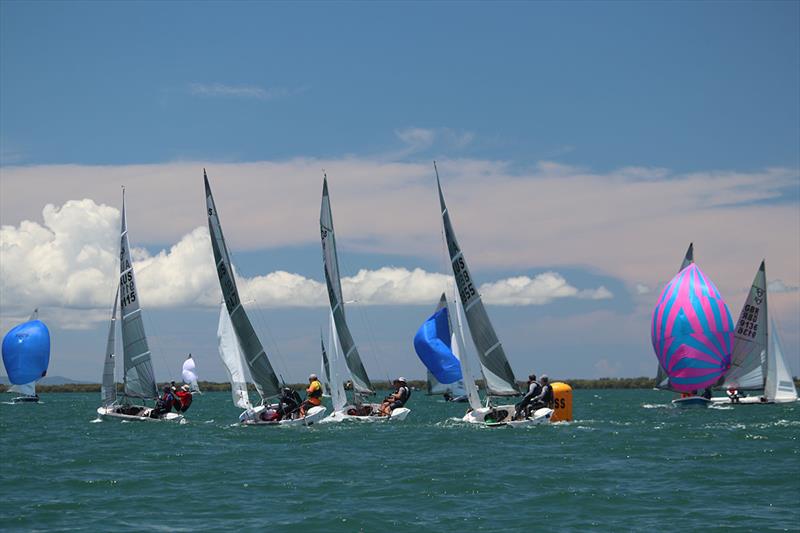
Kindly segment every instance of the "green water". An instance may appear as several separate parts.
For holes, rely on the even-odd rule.
[[[415,393],[409,406],[414,410],[405,422],[396,424],[354,424],[293,428],[231,426],[239,414],[226,392],[198,396],[188,414],[189,424],[92,422],[99,398],[93,394],[44,394],[40,405],[0,405],[0,527],[5,530],[136,530],[405,531],[517,531],[533,529],[697,530],[735,527],[742,530],[797,529],[800,524],[800,403],[683,410],[668,407],[671,396],[657,391],[575,391],[575,423],[519,429],[488,429],[459,423],[465,407]]]

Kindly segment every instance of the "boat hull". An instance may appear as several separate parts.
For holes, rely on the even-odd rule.
[[[748,396],[739,398],[737,402],[733,402],[727,397],[712,397],[712,403],[716,405],[735,405],[739,404],[746,405],[755,405],[762,404],[760,405],[782,403],[789,403],[796,402],[796,399],[780,400],[769,400],[764,396],[758,395],[760,396]]]
[[[349,405],[339,411],[336,411],[322,421],[325,423],[336,423],[348,421],[359,422],[397,422],[405,420],[411,411],[409,408],[401,407],[395,409],[387,416],[372,415],[366,416],[361,416],[348,414],[348,410],[353,409],[355,406]],[[372,404],[376,411],[380,406]]]
[[[687,397],[679,398],[672,400],[672,404],[677,407],[684,408],[704,408],[709,406],[712,402],[712,401],[706,398],[699,396],[689,396]]]
[[[309,426],[322,421],[328,409],[323,406],[316,406],[309,409],[304,417],[293,419],[287,419],[276,421],[267,421],[261,420],[259,415],[267,408],[262,405],[246,411],[240,415],[240,421],[243,425],[264,426],[272,426],[276,427],[283,426]]]
[[[488,427],[523,427],[550,423],[554,410],[547,407],[543,407],[538,409],[527,418],[520,420],[513,420],[513,415],[515,411],[515,405],[503,405],[501,406],[485,407],[467,412],[462,419],[465,422],[484,425]]]
[[[141,408],[140,414],[127,414],[117,411],[121,406],[111,406],[109,407],[98,407],[97,412],[98,416],[103,419],[117,420],[122,421],[161,422],[176,422],[180,423],[184,421],[183,415],[171,412],[164,415],[158,418],[153,418],[149,416],[153,409],[143,406],[130,406]]]
[[[39,400],[40,401],[38,396],[20,396],[12,399],[12,403],[39,403]]]

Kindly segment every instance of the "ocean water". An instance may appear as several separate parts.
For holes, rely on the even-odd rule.
[[[579,390],[574,393],[574,422],[522,429],[489,429],[458,423],[465,404],[450,404],[418,392],[412,397],[410,418],[398,424],[345,424],[304,428],[242,427],[233,425],[239,413],[227,393],[209,393],[195,398],[187,424],[96,422],[94,413],[99,400],[96,394],[42,394],[42,405],[0,405],[0,527],[4,530],[178,531],[217,530],[333,532],[338,531],[493,531],[614,529],[619,530],[797,530],[800,526],[800,403],[681,410],[669,407],[670,393],[645,390]]]

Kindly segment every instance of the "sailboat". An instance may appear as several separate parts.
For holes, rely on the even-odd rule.
[[[348,327],[345,316],[331,207],[328,190],[327,176],[324,176],[320,218],[320,227],[324,270],[335,337],[335,346],[331,345],[332,357],[337,361],[331,366],[338,366],[339,358],[343,359],[350,374],[353,385],[354,399],[352,404],[338,404],[336,400],[342,400],[338,396],[334,397],[334,392],[340,385],[341,380],[331,382],[331,390],[334,412],[325,420],[329,422],[337,422],[345,420],[375,421],[394,420],[404,420],[411,411],[406,407],[395,408],[388,416],[379,416],[380,404],[363,402],[366,397],[374,394],[374,389],[361,359],[359,352]]]
[[[711,398],[714,403],[729,403],[752,404],[793,402],[798,398],[794,382],[783,357],[777,330],[774,322],[769,315],[767,286],[764,261],[762,261],[753,282],[736,324],[731,368],[725,375],[722,389],[731,391],[728,397]],[[763,390],[764,395],[738,397],[736,391]]]
[[[466,316],[467,325],[477,352],[483,377],[486,384],[487,394],[486,406],[481,405],[479,395],[469,372],[469,363],[466,354],[460,359],[470,408],[464,416],[462,421],[491,426],[526,426],[550,422],[554,409],[547,407],[540,408],[523,420],[512,420],[516,407],[512,404],[493,405],[492,398],[503,398],[519,395],[514,374],[484,306],[481,297],[473,283],[472,278],[463,253],[457,242],[443,194],[437,168],[434,162],[444,235],[454,277],[459,296],[460,304],[456,303],[456,322],[463,335],[461,312]]]
[[[5,336],[2,343],[2,359],[11,385],[7,391],[21,395],[12,399],[12,403],[39,403],[39,397],[36,393],[36,383],[46,375],[50,357],[50,337],[48,328],[42,321],[38,320],[38,308],[31,315],[27,321],[12,328]]]
[[[697,394],[700,389],[709,389],[717,384],[730,366],[733,340],[733,324],[729,310],[721,295],[714,285],[693,261],[691,244],[680,271],[666,286],[659,297],[653,313],[651,328],[651,340],[660,368],[666,375],[666,381],[657,378],[657,386],[683,394],[680,398],[673,400],[673,404],[680,407],[707,406],[710,402],[709,398]]]
[[[191,354],[189,354],[182,366],[182,378],[184,382],[190,386],[190,390],[192,394],[201,394],[198,383],[198,378],[196,372],[196,364]]]
[[[144,405],[145,400],[157,401],[158,393],[143,321],[139,293],[136,286],[133,264],[131,259],[126,217],[125,198],[123,189],[120,242],[120,280],[113,308],[104,365],[103,386],[101,392],[103,404],[97,410],[99,417],[123,420],[156,421],[183,421],[183,416],[173,412],[158,414],[158,410]],[[114,329],[116,320],[117,298],[119,302],[124,371],[123,378],[123,394],[121,400],[117,398],[114,380]],[[131,400],[143,402],[139,404],[131,403]]]
[[[251,425],[310,425],[322,419],[327,411],[324,406],[312,406],[303,417],[278,420],[274,420],[267,416],[278,406],[265,403],[267,399],[277,397],[280,393],[280,387],[277,376],[241,302],[235,280],[232,266],[207,176],[204,168],[204,178],[209,229],[216,269],[222,291],[225,308],[230,319],[230,326],[235,334],[237,348],[240,352],[239,361],[244,360],[257,391],[261,398],[261,404],[254,406],[247,401],[248,406],[239,416],[240,423]],[[221,349],[221,357],[232,377],[236,369],[232,370],[229,364],[235,363],[233,355],[223,355]]]
[[[446,295],[442,293],[439,303],[433,315],[427,319],[419,329],[414,339],[415,350],[426,368],[427,372],[427,395],[443,394],[447,401],[462,402],[468,401],[464,385],[459,355],[460,351],[457,338],[451,324]]]

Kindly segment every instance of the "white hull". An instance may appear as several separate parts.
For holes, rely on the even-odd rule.
[[[305,416],[301,418],[285,419],[277,421],[264,421],[260,419],[260,415],[267,407],[262,405],[243,412],[240,416],[240,422],[244,425],[271,426],[309,426],[322,420],[328,409],[323,406],[315,406],[308,410]]]
[[[336,423],[348,421],[363,422],[378,422],[403,421],[410,414],[411,410],[405,407],[396,408],[387,416],[372,415],[368,416],[360,416],[347,414],[348,410],[353,409],[355,406],[349,405],[339,411],[335,411],[321,422],[326,423]],[[375,404],[371,404],[376,412],[380,406]]]
[[[12,403],[39,403],[39,397],[37,396],[20,396],[12,399]]]
[[[550,408],[544,407],[536,410],[530,417],[520,420],[512,420],[515,410],[515,405],[501,405],[503,406],[485,407],[467,412],[462,419],[465,422],[484,425],[488,427],[499,427],[503,426],[516,427],[522,427],[549,423],[554,410]],[[494,416],[486,416],[494,413]]]
[[[98,407],[97,412],[100,418],[107,419],[134,421],[142,421],[159,422],[163,421],[174,422],[184,422],[183,415],[171,412],[161,416],[160,418],[153,418],[148,415],[152,412],[152,408],[141,406],[132,406],[135,407],[140,407],[141,411],[139,415],[124,414],[116,411],[120,406],[112,406],[108,407]]]
[[[713,397],[711,400],[713,404],[718,405],[720,404],[727,405],[746,404],[744,405],[765,404],[790,403],[798,401],[795,399],[779,400],[781,399],[769,400],[765,396],[759,395],[757,396],[750,396],[739,398],[738,402],[733,402],[727,397]]]
[[[698,396],[689,396],[672,400],[672,405],[683,408],[704,408],[709,406],[712,402],[704,397]]]

